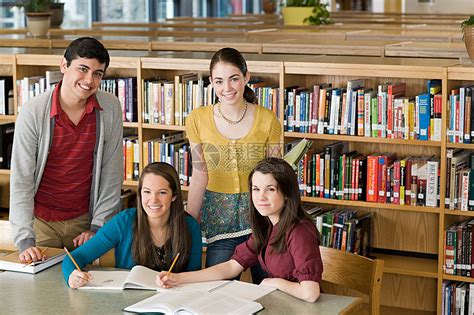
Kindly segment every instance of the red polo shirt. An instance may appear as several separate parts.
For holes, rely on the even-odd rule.
[[[73,219],[89,212],[89,204],[92,179],[94,150],[96,142],[96,109],[102,110],[94,94],[88,98],[85,110],[78,124],[74,125],[62,108],[59,101],[61,81],[53,92],[50,118],[55,118],[52,142],[39,188],[35,196],[35,204],[34,215],[46,221],[61,221]]]

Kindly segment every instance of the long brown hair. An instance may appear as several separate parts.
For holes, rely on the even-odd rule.
[[[270,244],[278,254],[286,250],[286,236],[300,220],[308,220],[312,222],[309,216],[304,210],[302,206],[297,179],[294,171],[288,163],[282,159],[273,157],[269,157],[257,163],[255,167],[249,175],[249,192],[252,193],[252,178],[254,173],[259,172],[263,174],[271,174],[277,182],[277,189],[282,193],[285,198],[284,206],[280,213],[278,225],[278,230],[273,242]],[[256,209],[251,196],[250,201],[250,221],[253,235],[255,242],[255,250],[258,253],[269,238],[272,230],[272,224],[269,218],[260,214]]]
[[[236,67],[240,70],[244,77],[247,75],[248,70],[246,62],[244,58],[240,52],[236,49],[227,47],[228,48],[223,48],[216,52],[213,56],[210,63],[210,73],[212,78],[212,73],[215,66],[218,62],[228,63]],[[243,96],[246,101],[253,104],[257,104],[257,99],[254,92],[250,87],[246,85],[244,90],[244,94]]]
[[[183,207],[183,202],[179,178],[175,169],[169,164],[160,162],[156,162],[147,165],[143,170],[139,179],[139,185],[137,199],[137,214],[134,226],[134,235],[132,245],[132,252],[134,260],[137,264],[142,265],[155,270],[163,270],[168,269],[174,257],[171,256],[181,253],[174,267],[175,271],[182,272],[188,263],[191,250],[191,235],[186,222],[186,213]],[[143,186],[143,179],[148,174],[154,174],[162,177],[167,181],[175,199],[171,204],[170,208],[170,212],[168,220],[167,239],[164,246],[165,260],[164,265],[159,258],[154,245],[152,237],[152,233],[147,219],[147,215],[141,203],[141,194]]]

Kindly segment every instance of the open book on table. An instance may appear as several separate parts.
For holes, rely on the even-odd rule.
[[[254,301],[275,290],[275,288],[272,288],[239,281],[227,281],[226,283],[207,292],[198,289],[194,291],[174,292],[169,289],[135,304],[125,308],[124,311],[136,313],[157,312],[168,314],[206,314],[210,313],[217,314],[225,314],[229,313],[236,314],[251,314],[263,309],[262,305]],[[205,285],[205,282],[195,284],[201,286]]]
[[[220,293],[218,290],[211,293],[207,293],[200,291],[189,291],[178,294],[174,293],[160,293],[128,307],[123,310],[127,312],[138,313],[158,312],[166,314],[253,314],[264,308],[257,302],[252,301],[229,295],[225,293]]]
[[[186,291],[200,289],[208,291],[227,283],[229,281],[216,281],[204,282],[199,285],[196,283],[186,284],[170,289],[166,289],[159,287],[155,280],[159,272],[140,265],[135,265],[130,271],[126,270],[111,271],[95,270],[89,271],[93,278],[88,284],[77,289],[119,290],[132,289],[167,291]]]
[[[0,257],[0,270],[13,271],[34,274],[52,266],[58,263],[63,261],[65,254],[66,254],[63,249],[54,248],[38,247],[43,253],[47,258],[43,261],[39,261],[28,264],[22,263],[19,258],[19,252],[17,251],[11,253],[5,256]]]

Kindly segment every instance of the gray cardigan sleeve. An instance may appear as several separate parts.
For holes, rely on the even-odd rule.
[[[50,108],[49,104],[51,92],[43,94],[24,105],[16,120],[11,165],[10,188],[10,222],[12,227],[13,237],[13,241],[20,251],[35,245],[35,235],[33,229],[34,197],[37,190],[47,157],[47,152],[49,147],[50,123],[49,115]]]
[[[100,142],[96,154],[96,158],[93,187],[91,187],[91,230],[95,231],[113,216],[119,210],[120,195],[120,191],[123,181],[123,127],[121,106],[119,100],[113,95],[109,93],[98,91],[97,96],[98,101],[103,110],[101,113]]]

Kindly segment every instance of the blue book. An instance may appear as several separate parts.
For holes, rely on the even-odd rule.
[[[419,140],[425,140],[425,141],[429,140],[430,118],[430,111],[431,113],[430,106],[431,108],[430,99],[430,95],[429,93],[425,93],[420,95],[416,96],[416,102],[418,103],[419,113]]]

